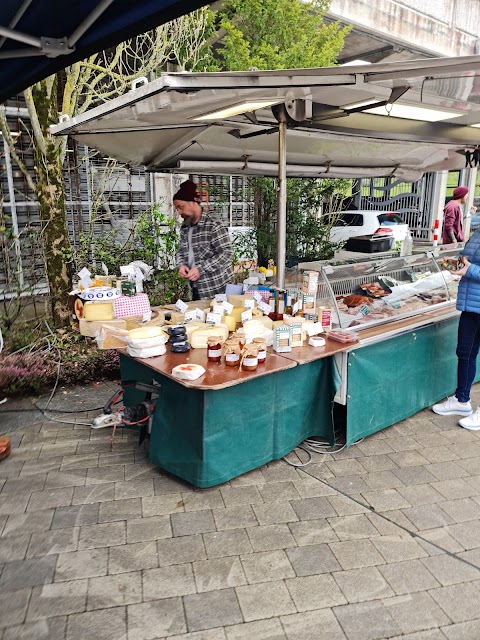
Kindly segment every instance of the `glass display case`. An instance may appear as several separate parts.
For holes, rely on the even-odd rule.
[[[343,329],[351,328],[356,330],[419,314],[429,310],[453,304],[456,296],[456,283],[459,279],[441,268],[441,259],[430,253],[335,266],[328,265],[322,267],[317,303],[318,307],[327,306],[332,308],[333,326]]]

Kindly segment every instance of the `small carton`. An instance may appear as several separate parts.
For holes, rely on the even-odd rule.
[[[319,275],[319,271],[303,271],[303,278],[302,293],[316,293],[318,288]]]
[[[318,312],[319,318],[318,318],[321,323],[324,330],[330,330],[332,325],[332,315],[331,308],[327,307],[319,307]]]
[[[292,348],[292,327],[285,325],[280,325],[275,327],[274,332],[273,348],[277,353],[281,353],[290,352]]]
[[[294,322],[290,325],[291,327],[291,344],[292,348],[295,347],[302,347],[304,344],[303,336],[304,338],[303,326],[303,322]]]
[[[316,307],[316,293],[303,293],[302,298],[302,306],[303,314],[311,314],[315,313]]]

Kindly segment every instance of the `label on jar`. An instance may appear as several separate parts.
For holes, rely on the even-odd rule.
[[[258,360],[259,362],[265,360],[267,352],[265,351],[259,351],[258,354]]]
[[[228,362],[238,362],[239,360],[239,355],[234,353],[230,353],[232,354],[225,354],[225,361]]]
[[[258,364],[258,357],[245,357],[243,360],[242,366],[245,367],[256,367]]]
[[[221,355],[221,348],[216,348],[218,349],[208,349],[207,354],[207,356],[208,358],[213,357],[220,357]]]

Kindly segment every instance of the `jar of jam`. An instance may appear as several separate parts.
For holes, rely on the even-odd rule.
[[[238,332],[234,332],[231,337],[232,339],[237,341],[240,347],[240,351],[244,348],[246,341],[245,335]]]
[[[224,361],[225,365],[231,367],[235,367],[239,365],[240,361],[240,352],[241,352],[238,340],[234,339],[230,339],[224,343],[223,347],[223,351]]]
[[[222,350],[222,346],[221,342],[222,338],[219,336],[210,336],[207,341],[207,357],[209,362],[220,362],[221,358]]]
[[[240,369],[248,371],[253,371],[257,369],[258,363],[258,357],[259,345],[252,343],[248,344],[243,348],[241,361],[240,365]]]
[[[253,339],[253,344],[254,344],[258,345],[258,364],[261,364],[265,362],[267,353],[266,350],[266,343],[265,338],[258,337]]]

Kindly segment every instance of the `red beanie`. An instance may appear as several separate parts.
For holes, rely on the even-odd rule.
[[[173,196],[173,200],[192,201],[199,202],[200,200],[195,183],[190,180],[182,182],[179,189]]]
[[[467,187],[463,186],[458,186],[453,192],[453,197],[454,199],[458,199],[462,198],[468,194],[469,190]]]

